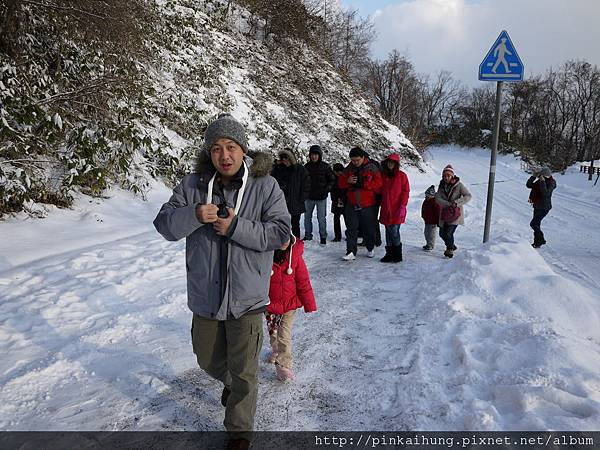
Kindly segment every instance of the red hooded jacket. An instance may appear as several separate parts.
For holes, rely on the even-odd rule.
[[[304,312],[315,312],[317,308],[315,299],[310,281],[308,270],[302,256],[304,249],[304,245],[301,240],[295,239],[294,243],[290,243],[290,248],[281,264],[274,263],[272,267],[269,294],[270,303],[267,307],[267,312],[273,314],[283,314],[289,311],[304,307]]]
[[[380,192],[382,180],[381,179],[381,174],[377,166],[366,157],[362,165],[358,169],[350,162],[342,174],[338,179],[338,186],[342,189],[347,189],[347,200],[352,205],[364,208],[376,205],[376,195]],[[348,183],[348,179],[358,170],[359,172],[360,184],[358,188],[354,185]]]
[[[407,175],[397,167],[390,178],[384,168],[382,177],[381,200],[381,209],[379,222],[384,225],[392,225],[401,224],[405,222],[407,211],[406,207],[409,199],[410,188]],[[399,163],[399,156],[394,154],[386,158]],[[382,165],[386,164],[385,160]]]

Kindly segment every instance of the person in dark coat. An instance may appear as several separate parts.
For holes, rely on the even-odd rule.
[[[380,193],[382,184],[381,173],[375,164],[367,157],[365,152],[359,147],[353,147],[349,154],[351,161],[345,169],[339,180],[339,187],[347,190],[347,199],[344,216],[346,223],[347,253],[342,259],[346,261],[352,261],[356,259],[357,249],[357,240],[359,223],[363,232],[368,257],[374,258],[375,236],[375,229],[378,225],[376,211],[376,195]]]
[[[336,182],[332,188],[331,193],[331,211],[334,217],[334,237],[333,242],[340,242],[342,238],[341,229],[341,217],[344,213],[346,201],[346,190],[339,187],[338,184],[339,179],[343,172],[344,167],[340,162],[333,165],[333,171],[336,177]]]
[[[305,202],[305,241],[313,240],[313,232],[312,217],[315,206],[317,209],[317,216],[319,228],[320,244],[325,246],[327,235],[326,216],[327,212],[326,210],[327,198],[336,180],[331,167],[323,161],[323,153],[319,145],[312,145],[309,150],[309,160],[304,166],[310,174],[310,190],[308,198]]]
[[[310,179],[309,174],[303,165],[299,164],[290,149],[285,149],[279,152],[277,161],[273,168],[271,175],[276,179],[285,196],[286,203],[291,217],[292,234],[298,238],[300,235],[300,217],[305,211],[305,202],[308,197],[310,190]]]
[[[551,199],[553,191],[556,187],[556,183],[549,168],[545,167],[539,172],[530,177],[525,184],[531,191],[529,197],[529,201],[533,207],[533,218],[530,223],[530,227],[534,230],[534,241],[531,245],[536,249],[547,243],[541,228],[541,220],[548,214],[552,207]]]
[[[425,192],[425,199],[422,204],[421,215],[425,223],[424,233],[426,244],[422,248],[426,251],[430,251],[434,249],[438,225],[439,225],[441,209],[436,200],[436,192],[435,185],[431,185]]]

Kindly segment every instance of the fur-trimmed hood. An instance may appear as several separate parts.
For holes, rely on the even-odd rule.
[[[297,160],[293,153],[290,151],[285,149],[278,151],[278,156],[285,155],[288,157],[292,164],[293,165],[297,164]]]
[[[270,174],[273,164],[273,158],[270,154],[262,152],[254,152],[250,155],[245,155],[244,160],[248,166],[250,171],[250,176],[257,178],[263,177]],[[205,151],[201,151],[196,162],[195,172],[200,177],[200,181],[207,183],[214,174],[216,170],[209,156]]]

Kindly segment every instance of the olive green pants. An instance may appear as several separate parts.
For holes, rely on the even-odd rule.
[[[199,366],[212,377],[220,381],[231,390],[226,406],[224,424],[226,430],[242,437],[249,438],[245,432],[253,431],[257,401],[258,383],[257,374],[259,355],[262,346],[263,336],[263,314],[248,314],[236,319],[221,321],[206,319],[194,314],[192,322],[192,344]]]

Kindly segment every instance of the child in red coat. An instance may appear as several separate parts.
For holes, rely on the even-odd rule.
[[[267,324],[272,351],[268,359],[270,363],[275,363],[277,376],[280,381],[293,381],[294,375],[292,368],[293,363],[292,348],[292,324],[296,308],[304,307],[305,312],[313,312],[317,310],[316,304],[307,268],[302,256],[304,248],[303,242],[293,236],[280,249],[275,251],[271,275],[269,295],[270,303],[267,308]]]
[[[441,208],[435,199],[436,193],[435,185],[431,185],[425,192],[425,199],[422,205],[421,215],[425,223],[424,235],[425,235],[426,243],[423,247],[424,251],[429,251],[433,250],[437,233],[437,230],[440,218]]]

